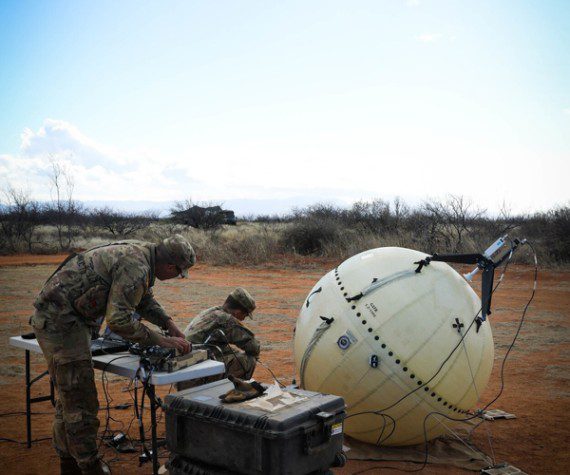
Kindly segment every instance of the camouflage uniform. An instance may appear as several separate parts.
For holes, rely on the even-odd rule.
[[[145,319],[165,329],[170,318],[154,298],[151,289],[154,283],[155,245],[137,241],[127,241],[91,249],[73,257],[47,281],[34,304],[36,309],[31,322],[47,362],[50,375],[58,391],[58,398],[53,429],[53,441],[59,456],[65,458],[73,457],[83,471],[99,461],[96,438],[99,425],[97,414],[99,407],[90,350],[91,334],[98,329],[104,315],[111,330],[129,340],[145,345],[158,344],[159,334],[133,319],[132,315],[135,310]]]
[[[209,337],[208,344],[217,346],[222,350],[222,355],[214,348],[213,355],[217,360],[225,363],[228,375],[232,375],[246,380],[251,378],[256,366],[256,360],[260,352],[260,345],[253,333],[238,320],[220,306],[216,306],[204,311],[191,321],[184,332],[187,340],[194,344],[204,344]],[[230,344],[239,347],[243,352],[231,349]]]

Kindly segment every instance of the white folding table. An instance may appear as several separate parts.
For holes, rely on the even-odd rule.
[[[158,461],[156,415],[157,405],[155,395],[155,385],[168,385],[180,382],[224,373],[225,369],[224,363],[212,360],[206,360],[195,365],[172,372],[152,372],[147,381],[147,395],[150,401],[153,475],[158,473]],[[50,379],[50,395],[31,398],[31,386],[49,373],[45,371],[31,380],[30,363],[30,352],[43,353],[36,339],[25,339],[20,336],[10,337],[10,345],[25,350],[26,407],[27,441],[27,446],[31,448],[31,404],[44,401],[50,400],[53,406],[55,404],[53,383]],[[107,354],[92,357],[95,368],[132,379],[139,378],[140,358],[127,352]]]

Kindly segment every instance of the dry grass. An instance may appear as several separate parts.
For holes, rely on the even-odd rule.
[[[342,260],[371,248],[394,246],[415,249],[429,253],[438,252],[450,252],[457,244],[458,238],[450,227],[440,227],[437,233],[407,226],[371,229],[359,223],[355,224],[334,218],[298,219],[287,222],[262,223],[256,222],[240,222],[235,226],[226,225],[219,228],[206,230],[164,222],[156,222],[125,237],[129,239],[157,242],[175,233],[182,234],[193,244],[199,261],[217,265],[257,265],[270,262],[277,263],[306,256]],[[78,228],[74,236],[71,250],[85,249],[121,239],[96,227]],[[467,231],[462,237],[458,252],[480,252],[498,237],[495,230],[476,229]],[[62,251],[58,246],[57,229],[53,226],[41,226],[36,229],[34,252],[38,254],[54,254]],[[540,235],[529,239],[534,243],[541,263],[556,264],[550,253],[551,240]],[[524,252],[519,258],[526,262],[531,262],[531,254]],[[513,236],[523,233],[525,229],[512,231]],[[563,260],[559,265],[567,265]]]

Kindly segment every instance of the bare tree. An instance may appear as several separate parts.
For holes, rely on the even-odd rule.
[[[469,231],[469,227],[473,222],[481,217],[485,214],[485,210],[476,207],[471,200],[459,195],[449,195],[445,204],[444,213],[446,224],[451,227],[453,232],[452,247],[452,252],[459,252],[462,248],[464,235]]]
[[[393,199],[393,215],[395,222],[396,226],[399,226],[402,221],[408,217],[410,213],[410,209],[406,203],[398,196]]]
[[[440,201],[433,198],[423,202],[418,211],[413,214],[412,219],[414,226],[415,232],[419,234],[420,240],[429,252],[433,252],[442,247],[450,248],[450,240],[449,235],[446,231],[446,218],[445,205]]]
[[[54,224],[57,230],[58,242],[60,250],[66,250],[70,248],[72,243],[78,232],[78,223],[81,212],[81,207],[79,203],[74,200],[73,196],[75,184],[73,175],[69,169],[63,164],[53,159],[51,161],[52,169],[49,177],[51,185],[52,205],[55,211]]]
[[[101,209],[95,209],[91,216],[96,226],[110,232],[115,237],[125,237],[145,228],[153,221],[158,220],[156,213],[148,212],[136,214],[137,213],[122,213],[106,207]]]
[[[191,198],[187,198],[179,201],[175,201],[170,209],[170,212],[173,213],[178,212],[182,212],[187,210],[196,204],[196,203],[193,202]]]
[[[465,236],[469,231],[474,222],[484,216],[485,210],[475,207],[471,200],[459,195],[449,195],[445,201],[440,201],[436,199],[431,199],[423,203],[421,209],[428,220],[427,228],[429,229],[428,236],[429,249],[434,250],[443,245],[450,252],[459,252],[463,249]]]
[[[3,190],[0,217],[0,247],[8,250],[12,252],[16,252],[20,250],[25,246],[26,250],[31,253],[36,235],[36,230],[39,223],[40,208],[38,203],[31,199],[31,194],[29,190],[15,188],[9,185]]]
[[[348,213],[349,220],[355,224],[359,224],[372,231],[383,233],[387,231],[390,226],[391,213],[390,208],[390,204],[382,199],[377,198],[371,201],[358,201],[354,203]]]

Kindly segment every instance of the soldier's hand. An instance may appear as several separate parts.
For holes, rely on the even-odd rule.
[[[172,319],[168,319],[167,329],[170,336],[171,336],[183,338],[185,337],[184,335],[177,326]]]
[[[175,348],[178,352],[182,354],[186,354],[190,352],[192,348],[192,344],[183,338],[171,336],[172,337],[162,337],[162,338],[159,344],[161,347],[170,348]]]

